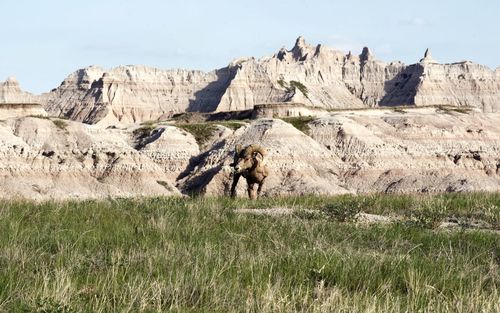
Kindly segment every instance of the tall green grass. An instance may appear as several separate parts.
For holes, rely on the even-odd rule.
[[[300,212],[304,209],[331,212],[343,207],[375,213],[412,215],[421,212],[442,216],[449,215],[498,222],[500,203],[498,194],[474,194],[470,195],[417,196],[311,197],[264,199],[254,202],[221,198],[165,198],[48,203],[0,202],[0,311],[11,312],[343,312],[500,312],[500,235],[489,231],[437,231],[423,224],[400,223],[366,227],[318,215],[312,218],[304,214],[276,217],[235,213],[234,209],[249,208],[290,207]]]

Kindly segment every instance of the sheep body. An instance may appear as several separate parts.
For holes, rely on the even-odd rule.
[[[233,181],[231,189],[231,196],[236,198],[236,187],[241,176],[245,178],[247,182],[247,188],[249,199],[255,199],[260,195],[265,179],[269,176],[269,171],[264,162],[264,157],[267,153],[265,149],[259,145],[253,144],[242,149],[241,145],[237,145],[232,166],[234,167]],[[255,185],[259,186],[255,191]]]

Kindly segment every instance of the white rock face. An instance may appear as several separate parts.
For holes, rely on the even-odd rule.
[[[340,113],[318,119],[310,124],[311,137],[322,144],[344,161],[348,168],[342,175],[344,184],[351,190],[357,192],[434,192],[457,191],[500,191],[500,114],[487,114],[472,112],[465,114],[453,111],[441,112],[434,109],[417,109],[402,113],[389,111],[373,112]]]
[[[169,179],[169,181],[174,182],[179,175],[188,167],[190,159],[200,153],[198,145],[192,135],[178,128],[171,126],[164,126],[156,129],[154,133],[142,143],[140,149],[141,153],[145,155],[155,163],[161,167],[163,171]]]
[[[213,111],[221,97],[227,83],[229,73],[228,69],[224,69],[207,73],[199,71],[177,70],[162,70],[140,66],[123,66],[107,71],[97,67],[91,67],[80,70],[72,74],[57,88],[51,92],[42,96],[47,111],[53,116],[63,116],[74,120],[93,124],[105,119],[110,123],[135,123],[153,120],[161,120],[169,118],[176,113],[188,111]]]
[[[463,62],[454,64],[426,64],[423,69],[422,77],[415,96],[414,103],[417,105],[450,104],[458,106],[468,106],[477,107],[486,112],[500,112],[500,80],[496,74],[488,68],[484,66],[470,62]]]
[[[158,128],[158,135],[151,137],[145,147],[136,148],[130,130],[104,129],[75,122],[28,117],[8,120],[0,123],[0,198],[25,198],[37,200],[79,198],[121,197],[166,195],[181,195],[175,187],[175,178],[184,170],[192,155],[199,152],[192,136],[177,130]]]
[[[39,104],[31,104],[18,103],[14,104],[0,104],[0,120],[4,120],[6,119],[22,117],[31,116],[47,116],[47,114],[43,107]]]
[[[233,135],[198,157],[187,172],[189,173],[178,182],[180,188],[186,192],[213,195],[227,194],[231,184],[231,176],[229,167],[236,144],[260,143],[268,149],[267,163],[272,172],[263,188],[263,195],[277,195],[326,194],[379,192],[386,193],[472,191],[500,191],[500,114],[472,112],[466,114],[453,111],[443,112],[428,108],[397,112],[389,110],[346,111],[319,118],[309,124],[309,137],[281,120],[262,119],[236,131]],[[243,179],[238,188],[239,195],[246,196],[245,189],[246,183]]]
[[[399,62],[386,63],[376,59],[370,49],[364,48],[360,55],[354,55],[320,45],[309,46],[301,36],[291,50],[282,49],[275,55],[258,60],[254,58],[245,58],[233,61],[227,67],[208,73],[184,70],[163,70],[142,66],[122,66],[108,71],[97,67],[91,67],[76,71],[64,80],[61,86],[41,97],[43,103],[50,114],[94,124],[105,119],[106,124],[131,123],[165,119],[176,113],[188,111],[206,112],[247,110],[258,104],[294,102],[325,109],[334,109],[405,105],[448,105],[477,107],[487,112],[500,112],[500,70],[493,71],[484,66],[468,62],[452,64],[439,64],[427,49],[423,59],[419,63],[407,66]]]
[[[46,116],[47,114],[43,107],[40,104],[36,103],[36,97],[29,93],[22,91],[15,77],[10,77],[5,81],[0,83],[0,119],[4,120],[4,119],[27,116],[31,115]]]
[[[19,83],[15,77],[9,77],[6,81],[2,82],[0,80],[0,104],[26,104],[35,103],[35,98],[32,94],[22,91],[20,87]]]
[[[233,152],[237,144],[247,145],[258,142],[265,147],[268,153],[266,163],[270,170],[270,176],[266,180],[263,194],[268,196],[283,195],[316,194],[340,194],[349,192],[338,180],[339,167],[343,163],[326,148],[289,124],[277,119],[260,119],[235,131],[233,135],[220,142],[198,158],[188,170],[188,174],[178,182],[181,189],[189,193],[197,193],[213,195],[224,195],[229,193],[231,185],[231,173],[229,165],[233,160]],[[239,195],[246,196],[246,181],[242,178],[237,188]]]
[[[268,196],[285,195],[363,193],[368,192],[388,192],[500,191],[500,113],[483,113],[478,110],[465,113],[451,109],[416,108],[403,110],[381,109],[356,110],[336,112],[316,119],[309,123],[308,136],[280,119],[261,119],[246,123],[236,131],[220,126],[216,127],[201,151],[192,135],[171,125],[160,125],[153,127],[109,128],[55,119],[28,117],[0,120],[0,198],[52,199],[179,195],[179,190],[191,194],[222,195],[228,193],[231,185],[231,171],[229,167],[236,144],[260,143],[269,151],[266,160],[271,172],[264,186],[263,194]],[[238,190],[239,196],[246,196],[246,182],[242,178]]]
[[[282,102],[299,102],[307,105],[330,108],[364,107],[363,102],[347,88],[343,80],[343,69],[346,59],[343,52],[321,46],[314,47],[307,45],[302,37],[297,40],[295,47],[290,52],[283,49],[273,57],[260,60],[251,59],[231,64],[235,74],[219,104],[216,111],[228,111],[252,109],[254,105],[258,104]],[[358,70],[358,83],[360,73]]]

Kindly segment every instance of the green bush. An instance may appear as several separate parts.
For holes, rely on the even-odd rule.
[[[306,117],[304,116],[302,117],[294,117],[282,118],[282,120],[286,122],[291,124],[297,129],[308,135],[310,130],[309,125],[309,123],[316,119],[315,118],[310,116]]]
[[[68,123],[66,121],[58,119],[52,119],[53,124],[58,128],[62,130],[66,130],[66,129],[68,125]]]
[[[148,123],[144,124],[141,124],[142,126],[134,130],[133,133],[134,137],[135,137],[138,139],[142,139],[151,136],[152,132],[156,129],[156,125],[153,123]]]
[[[199,146],[203,146],[213,135],[216,130],[216,128],[215,124],[209,123],[197,123],[195,124],[181,124],[175,125],[175,126],[185,130],[193,135]]]
[[[306,98],[310,98],[308,96],[308,90],[306,86],[301,83],[297,81],[292,80],[291,82],[290,80],[290,85],[294,90],[298,89]]]

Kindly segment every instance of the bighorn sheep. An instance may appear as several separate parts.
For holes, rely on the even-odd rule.
[[[233,164],[231,164],[234,168],[233,180],[231,190],[231,196],[236,198],[236,188],[240,176],[242,176],[246,179],[248,187],[247,187],[249,199],[256,199],[260,194],[265,180],[269,173],[267,166],[264,163],[264,157],[266,154],[266,150],[258,144],[252,144],[243,149],[241,145],[237,145],[236,147]],[[255,191],[255,184],[259,185],[257,191]]]

